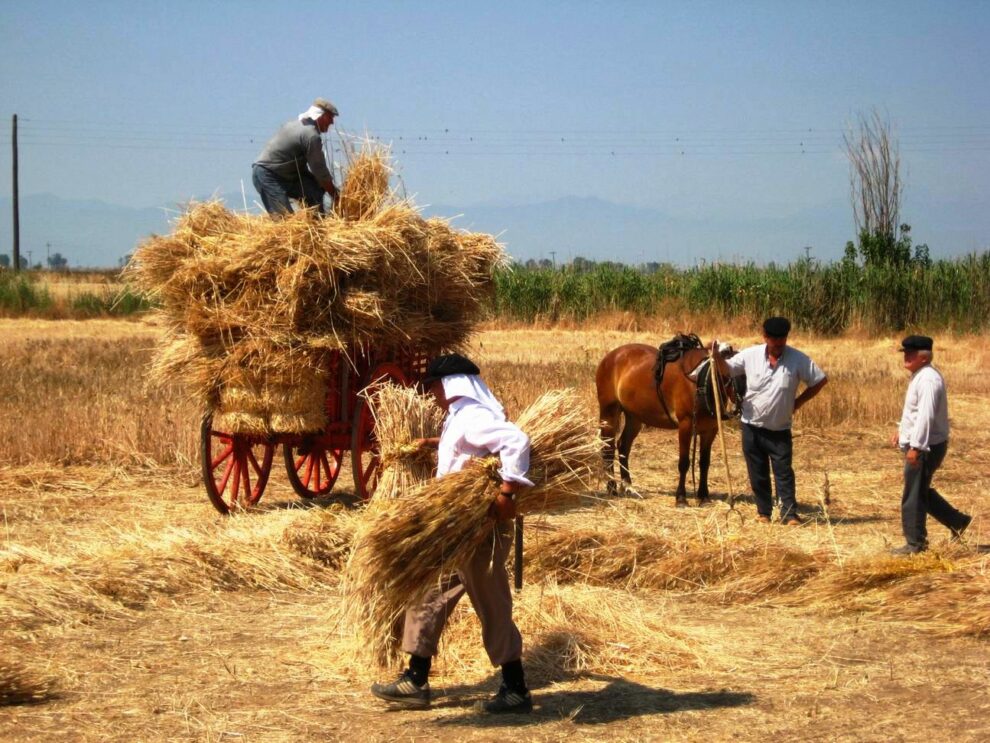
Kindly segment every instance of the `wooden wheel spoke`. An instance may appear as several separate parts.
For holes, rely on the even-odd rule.
[[[234,448],[232,442],[227,441],[229,442],[223,452],[211,461],[212,468],[214,469],[220,465],[224,461],[232,454]]]
[[[330,481],[332,480],[334,476],[335,470],[331,468],[330,462],[327,456],[327,452],[324,450],[321,454],[320,459],[325,472],[326,472],[327,480]]]
[[[243,477],[245,504],[251,504],[252,500],[252,494],[250,472],[248,465],[248,457],[251,455],[249,450],[242,458]]]
[[[306,460],[306,472],[302,482],[303,482],[304,487],[308,489],[313,473],[314,461],[311,455],[307,455]]]
[[[294,469],[297,474],[302,466],[307,460],[307,455],[301,455],[295,459],[294,464]]]
[[[247,454],[248,459],[254,470],[259,477],[262,473],[262,469],[257,460],[252,449],[248,449]]]
[[[222,494],[226,488],[229,479],[234,467],[234,459],[230,458],[227,463],[220,483],[217,491]]]
[[[232,506],[236,506],[240,485],[240,480],[241,470],[239,458],[235,456],[232,460],[233,466],[233,481],[231,491],[231,496],[230,501]]]

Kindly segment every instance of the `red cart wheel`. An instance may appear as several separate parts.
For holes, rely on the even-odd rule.
[[[404,386],[409,384],[407,377],[401,368],[392,363],[384,363],[375,368],[357,403],[352,430],[351,460],[356,495],[364,501],[371,498],[377,486],[380,469],[380,448],[374,433],[374,418],[367,398],[378,386],[390,382]]]
[[[321,443],[313,442],[312,444],[301,446],[284,445],[283,452],[288,479],[296,493],[303,498],[312,498],[326,495],[330,493],[338,477],[345,451],[341,449],[327,449]]]
[[[225,515],[236,509],[249,507],[258,503],[264,491],[270,474],[275,445],[271,443],[252,441],[249,437],[216,431],[212,427],[212,415],[207,415],[203,421],[201,431],[201,459],[204,482],[208,496],[216,509]]]

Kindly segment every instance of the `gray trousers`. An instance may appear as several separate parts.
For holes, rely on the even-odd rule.
[[[292,213],[291,198],[300,200],[308,207],[318,207],[324,214],[323,188],[309,171],[300,172],[297,179],[284,180],[263,166],[255,164],[252,168],[252,181],[261,198],[267,213],[275,215]]]
[[[792,433],[790,429],[775,431],[743,423],[741,427],[743,453],[746,461],[749,478],[759,514],[770,517],[772,510],[772,497],[770,473],[772,469],[781,511],[780,516],[782,520],[798,513],[795,492],[795,477],[792,465]]]
[[[522,637],[512,618],[512,597],[505,563],[512,541],[511,523],[500,523],[493,532],[492,540],[480,547],[469,561],[431,590],[420,604],[409,608],[405,614],[402,651],[424,657],[431,657],[437,654],[439,639],[449,616],[462,596],[467,593],[481,623],[484,645],[492,665],[500,665],[521,659],[522,651]]]
[[[935,520],[950,529],[961,528],[967,522],[967,516],[956,509],[937,492],[931,485],[935,471],[940,467],[946,455],[948,442],[930,446],[929,452],[920,452],[920,467],[911,467],[905,459],[904,468],[904,483],[901,508],[903,532],[907,543],[913,547],[922,548],[927,545],[927,516],[931,515]]]

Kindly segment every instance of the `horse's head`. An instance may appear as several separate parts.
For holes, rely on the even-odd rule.
[[[732,345],[726,342],[719,342],[718,347],[718,351],[719,355],[723,358],[730,358],[734,356],[737,352]]]

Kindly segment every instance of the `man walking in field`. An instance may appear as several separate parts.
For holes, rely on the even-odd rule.
[[[440,438],[423,440],[419,443],[438,447],[437,477],[462,469],[472,458],[497,454],[501,461],[501,485],[489,512],[498,521],[490,543],[482,545],[470,560],[426,595],[421,604],[409,608],[405,614],[402,649],[409,654],[408,667],[394,683],[372,685],[371,693],[382,700],[409,707],[428,707],[431,697],[428,676],[447,619],[462,596],[467,593],[480,620],[484,645],[492,664],[501,666],[502,685],[494,697],[479,704],[479,711],[487,713],[531,712],[533,700],[526,686],[521,660],[522,637],[512,618],[512,599],[505,563],[512,537],[508,524],[515,516],[515,493],[534,484],[525,477],[529,465],[530,443],[527,434],[507,420],[503,408],[480,378],[478,366],[457,353],[432,360],[423,383],[447,414]]]
[[[901,506],[902,526],[906,544],[891,551],[897,555],[908,555],[923,552],[928,548],[926,521],[929,514],[949,529],[954,539],[958,539],[971,523],[972,517],[957,510],[931,486],[932,477],[944,460],[948,446],[949,428],[947,394],[943,376],[932,366],[933,354],[933,339],[927,336],[913,335],[902,340],[903,366],[912,375],[907,389],[899,428],[890,441],[904,453],[903,477],[904,481]]]
[[[324,155],[321,134],[326,132],[338,115],[336,107],[325,98],[317,98],[309,109],[280,127],[259,155],[252,168],[252,180],[268,213],[274,215],[288,214],[292,212],[290,199],[300,200],[308,207],[317,207],[324,213],[323,194],[329,194],[334,204],[338,198],[338,192]]]
[[[741,422],[743,451],[760,522],[770,523],[772,511],[771,467],[780,505],[780,521],[786,525],[800,525],[802,521],[797,511],[792,454],[793,449],[791,428],[793,413],[817,395],[827,383],[827,376],[808,356],[787,344],[791,321],[783,317],[771,317],[763,323],[764,344],[750,347],[729,358],[722,358],[713,340],[713,356],[718,360],[719,370],[732,376],[745,375],[747,388],[742,404]],[[799,395],[798,387],[802,382],[807,386]]]

